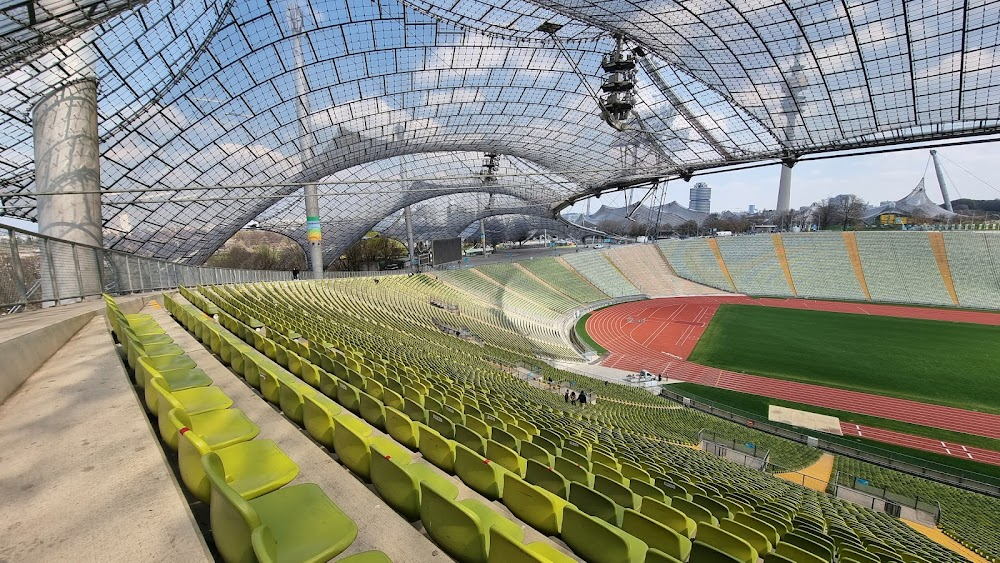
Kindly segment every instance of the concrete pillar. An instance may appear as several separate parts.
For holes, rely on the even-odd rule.
[[[776,209],[779,213],[789,211],[790,207],[791,178],[792,168],[790,164],[786,163],[782,163],[781,172],[778,191],[778,195]]]
[[[97,122],[97,83],[91,79],[83,79],[61,87],[44,97],[34,108],[32,113],[37,201],[37,215],[40,234],[98,247],[103,246],[99,159],[100,155]],[[43,247],[41,264],[42,296],[51,304],[79,301],[78,296],[99,294],[101,287],[97,253],[78,247],[75,253],[71,246],[51,241]]]

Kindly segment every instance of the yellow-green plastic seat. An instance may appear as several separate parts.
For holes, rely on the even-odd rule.
[[[486,447],[486,440],[480,435],[464,425],[455,424],[455,441],[459,444],[463,445],[481,455],[485,455]]]
[[[553,546],[543,542],[536,542],[529,544],[524,544],[495,527],[490,529],[490,547],[488,557],[488,563],[575,563],[576,559],[561,552]]]
[[[306,396],[314,396],[320,393],[300,380],[289,378],[281,378],[277,380],[278,384],[279,405],[282,412],[290,419],[300,425],[304,424],[304,404]]]
[[[459,491],[457,485],[435,471],[433,467],[423,463],[410,463],[409,455],[401,459],[389,452],[380,444],[372,444],[370,475],[372,483],[381,498],[392,508],[412,522],[420,519],[421,492],[420,483],[426,483],[444,496],[452,500],[456,499]]]
[[[671,500],[671,506],[680,511],[699,524],[704,523],[715,525],[719,522],[711,513],[709,509],[686,499],[674,496]]]
[[[693,537],[696,531],[697,525],[695,521],[679,510],[667,503],[648,498],[645,498],[641,504],[639,512],[689,538]],[[667,498],[668,502],[672,499]]]
[[[710,546],[723,552],[744,563],[757,563],[758,553],[748,542],[712,524],[700,522],[697,529],[696,541]]]
[[[647,551],[644,563],[684,563],[684,561],[673,557],[663,552],[653,548],[651,548]]]
[[[534,460],[528,459],[526,465],[525,480],[530,483],[540,487],[564,499],[568,499],[569,485],[569,481],[551,467],[541,464]]]
[[[748,543],[760,554],[766,554],[772,551],[774,546],[765,535],[744,524],[732,519],[723,519],[718,522],[720,528],[742,539]]]
[[[485,457],[502,466],[519,477],[523,479],[526,469],[526,460],[520,456],[512,449],[491,439],[486,441],[486,453]]]
[[[494,427],[491,433],[491,439],[496,442],[501,444],[515,452],[520,448],[520,441],[505,429]]]
[[[765,537],[772,547],[776,546],[780,538],[777,531],[774,526],[758,518],[754,514],[738,513],[734,513],[734,519],[735,521],[755,531]]]
[[[629,489],[634,493],[644,498],[648,497],[661,502],[665,501],[666,497],[662,491],[654,486],[644,481],[637,479],[629,480]]]
[[[370,445],[375,444],[380,446],[384,453],[396,456],[400,459],[409,459],[410,453],[387,437],[381,436],[370,438],[372,430],[366,423],[344,413],[335,417],[334,440],[334,449],[341,463],[354,473],[366,481],[370,481],[370,466],[371,454]]]
[[[496,528],[518,541],[523,540],[523,532],[519,526],[478,501],[471,499],[456,502],[439,493],[434,487],[421,482],[421,520],[429,536],[446,553],[461,563],[486,563],[490,547],[490,530]]]
[[[639,509],[642,498],[620,482],[602,475],[595,474],[594,485],[594,489],[608,497],[617,504],[625,508]]]
[[[527,460],[533,460],[550,467],[554,464],[554,456],[540,446],[526,440],[520,442],[520,449],[518,453]]]
[[[812,553],[826,560],[832,560],[834,553],[832,542],[828,543],[822,543],[822,541],[812,536],[797,529],[781,537],[781,543],[790,544],[797,546],[810,553]]]
[[[444,437],[450,439],[455,439],[455,425],[453,421],[434,409],[427,409],[428,420],[427,425]]]
[[[562,530],[559,536],[575,553],[586,561],[600,562],[643,563],[648,547],[644,542],[601,519],[588,515],[571,504],[565,507]]]
[[[476,452],[460,443],[455,445],[455,474],[469,487],[490,500],[497,500],[502,497],[504,477],[509,472],[497,463],[493,463]]]
[[[791,531],[791,525],[790,521],[763,512],[759,510],[753,513],[753,515],[756,519],[768,524],[774,528],[778,534],[779,538],[785,534]]]
[[[210,515],[212,537],[222,559],[228,563],[256,562],[255,548],[268,556],[273,553],[277,561],[327,561],[347,549],[357,536],[357,527],[326,495],[319,486],[311,483],[285,487],[251,500],[244,499],[228,484],[220,456],[212,452],[202,458],[203,468],[212,488]],[[260,536],[256,542],[251,539],[252,535]],[[269,529],[257,531],[261,526]]]
[[[454,469],[456,450],[454,441],[446,438],[439,433],[428,426],[418,423],[418,447],[420,452],[426,460],[449,474],[455,474]]]
[[[387,388],[383,388],[382,400],[385,406],[400,410],[404,408],[404,399],[394,390]]]
[[[704,495],[698,494],[694,494],[692,500],[690,501],[707,509],[718,521],[726,518],[732,518],[732,513],[726,505],[714,499]]]
[[[156,377],[150,380],[150,385],[157,395],[156,404],[158,408],[155,413],[158,417],[165,416],[170,409],[178,407],[182,408],[189,414],[193,415],[216,410],[228,409],[234,402],[217,386],[200,387],[181,390],[171,390],[163,378]],[[166,404],[160,402],[165,395],[169,397]]]
[[[654,548],[681,561],[686,561],[690,554],[692,543],[689,538],[666,526],[632,509],[625,509],[621,529],[626,532],[645,542],[650,548]]]
[[[172,372],[182,370],[192,370],[197,369],[197,364],[178,347],[179,352],[173,349],[175,353],[167,355],[153,355],[141,354],[136,356],[135,362],[132,366],[135,371],[135,380],[137,385],[144,388],[155,374],[147,371],[147,368],[153,368],[158,372]],[[145,361],[140,363],[138,358],[145,358]]]
[[[526,482],[511,473],[507,473],[504,477],[504,484],[502,498],[503,504],[518,518],[546,535],[558,535],[562,527],[564,509],[569,504],[566,500],[542,488]]]
[[[598,518],[616,526],[620,526],[624,509],[605,495],[591,488],[576,482],[570,483],[568,500],[580,510],[587,514]]]
[[[168,446],[175,450],[178,448],[178,429],[167,415],[171,409],[181,409],[185,422],[185,426],[197,432],[214,449],[254,438],[261,430],[238,409],[223,409],[204,412],[197,414],[190,414],[184,411],[182,404],[174,399],[169,392],[160,396],[159,403],[160,415],[158,419],[158,427],[161,437]]]
[[[438,411],[450,420],[455,424],[465,424],[465,417],[462,411],[452,404],[444,404],[441,411]]]
[[[137,377],[143,377],[145,381],[144,385],[139,385],[143,391],[143,396],[147,409],[152,413],[158,415],[158,400],[159,394],[149,382],[154,377],[162,378],[165,382],[168,389],[172,392],[198,388],[205,388],[211,386],[213,382],[204,371],[198,368],[191,368],[167,371],[159,371],[149,365],[143,365],[148,357],[139,357],[139,363],[142,369],[137,371]]]
[[[591,486],[594,478],[592,473],[578,463],[561,456],[555,456],[555,462],[554,469],[564,476],[568,481],[580,483],[584,485]]]
[[[360,392],[359,395],[360,402],[359,407],[361,417],[367,422],[380,430],[385,431],[385,409],[383,403],[379,400],[366,392]]]
[[[800,546],[780,541],[775,549],[775,553],[797,563],[829,563],[832,559],[827,559],[809,551]],[[841,555],[841,560],[850,558],[847,554],[842,552]]]
[[[839,553],[839,561],[855,561],[859,563],[881,563],[881,559],[875,555],[867,552],[864,548],[858,549],[847,547],[843,547]],[[789,546],[794,548],[794,553],[804,557],[804,561],[815,562],[811,557],[818,557],[805,551],[795,546]],[[788,546],[781,550],[786,553],[792,553]],[[781,548],[781,542],[775,549]]]
[[[408,398],[404,398],[404,404],[403,413],[415,422],[426,424],[428,417],[427,410],[420,404]]]
[[[201,457],[211,452],[217,453],[222,461],[227,483],[244,498],[251,499],[280,488],[295,478],[300,468],[271,440],[250,440],[214,450],[193,431],[186,429],[180,432],[178,455],[178,462],[182,480],[189,491],[202,502],[210,503],[211,487],[201,463]],[[168,415],[176,420],[175,410]]]
[[[718,548],[696,540],[692,545],[692,549],[690,561],[697,563],[740,563],[742,560],[733,556],[726,552]]]
[[[335,418],[343,412],[342,407],[327,396],[319,394],[303,395],[303,425],[309,434],[318,442],[330,450],[334,449],[333,437],[335,426]]]
[[[344,380],[340,380],[337,385],[337,402],[341,404],[344,408],[356,414],[360,414],[360,397],[358,388]]]
[[[282,385],[289,385],[298,380],[277,365],[271,362],[263,362],[260,366],[259,375],[261,395],[269,402],[280,407],[280,390]]]
[[[386,421],[386,431],[391,437],[408,448],[414,451],[418,449],[419,432],[416,423],[411,420],[408,416],[396,409],[391,407],[386,407],[385,411]]]

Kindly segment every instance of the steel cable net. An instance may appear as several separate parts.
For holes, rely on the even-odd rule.
[[[241,227],[255,220],[301,241],[304,231],[303,182],[385,179],[372,184],[320,186],[320,194],[365,188],[367,195],[321,195],[325,255],[332,255],[404,206],[439,197],[472,202],[483,189],[434,191],[435,178],[476,172],[482,152],[498,153],[513,171],[552,172],[549,177],[508,178],[511,211],[544,204],[549,210],[584,194],[685,171],[794,153],[997,131],[1000,73],[993,71],[998,38],[997,4],[914,3],[724,4],[709,2],[485,2],[462,0],[455,3],[342,0],[298,2],[299,18],[289,2],[210,0],[155,0],[103,20],[95,14],[91,28],[55,45],[43,42],[0,73],[0,214],[35,219],[30,107],[50,89],[89,74],[98,77],[105,244],[113,249],[199,264]],[[601,57],[615,46],[611,33],[625,33],[627,47],[643,46],[647,53],[637,68],[635,113],[626,131],[616,131],[603,122],[592,94],[602,84]],[[421,178],[432,186],[401,196],[399,178]],[[559,41],[536,29],[551,22]],[[533,185],[537,193],[516,192],[517,182]]]

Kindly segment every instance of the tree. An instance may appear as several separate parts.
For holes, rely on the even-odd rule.
[[[855,226],[861,222],[867,205],[863,199],[853,194],[844,194],[836,198],[838,212],[843,221],[843,230],[846,231],[849,225]]]
[[[838,220],[838,207],[834,199],[827,198],[814,205],[812,211],[812,215],[818,229],[822,230],[828,228]]]
[[[698,234],[699,230],[699,226],[697,222],[693,220],[688,221],[678,226],[676,230],[679,234],[687,236],[694,236]]]

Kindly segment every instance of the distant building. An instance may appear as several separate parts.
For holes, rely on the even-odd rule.
[[[689,210],[705,213],[710,213],[711,188],[704,182],[698,182],[690,189],[689,196]]]
[[[747,213],[752,215],[756,213],[757,209],[755,205],[751,204],[748,207]]]

